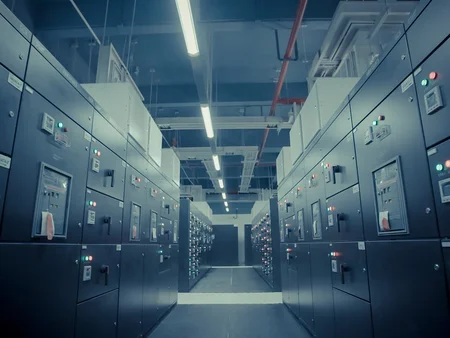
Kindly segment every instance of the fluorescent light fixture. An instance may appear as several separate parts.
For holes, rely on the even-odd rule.
[[[222,190],[224,188],[224,184],[223,179],[218,179],[219,185]]]
[[[213,158],[214,166],[217,171],[220,171],[220,166],[219,159],[218,155],[213,155],[212,158]],[[222,186],[221,188],[223,188]]]
[[[228,207],[228,202],[226,200],[224,203],[225,207]]]
[[[201,109],[202,115],[204,122],[206,133],[208,138],[213,138],[214,136],[214,132],[211,119],[210,109],[208,105],[201,105]]]
[[[196,34],[194,22],[190,2],[190,0],[176,0],[176,4],[181,25],[187,49],[188,54],[193,57],[198,56],[199,54],[199,49]]]
[[[226,208],[226,211],[229,212],[229,208]]]
[[[222,197],[225,201],[226,199],[226,193],[222,193]]]

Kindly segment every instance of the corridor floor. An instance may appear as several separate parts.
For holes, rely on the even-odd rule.
[[[281,293],[271,291],[269,287],[261,278],[253,268],[218,268],[212,270],[188,293],[179,293],[178,305],[172,311],[148,337],[153,338],[242,338],[246,337],[259,338],[269,338],[287,336],[294,336],[298,338],[311,338],[307,332],[293,317],[282,303]]]

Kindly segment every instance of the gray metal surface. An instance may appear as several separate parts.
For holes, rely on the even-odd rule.
[[[211,255],[210,265],[215,266],[235,266],[239,265],[238,256],[238,228],[233,225],[219,225],[213,226],[215,237],[214,244],[212,248]]]

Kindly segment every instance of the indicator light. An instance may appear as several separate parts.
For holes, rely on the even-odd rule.
[[[95,201],[93,203],[93,207],[97,207],[95,206],[97,205]]]
[[[424,79],[421,81],[421,85],[424,87],[428,86],[428,82],[429,83],[427,79]]]
[[[372,123],[373,126],[377,126],[378,125],[378,121],[374,120]]]
[[[94,149],[93,152],[95,154],[97,154],[98,150],[97,152],[97,149]]]
[[[84,259],[85,261],[89,261],[89,257],[87,256],[85,256]]]
[[[436,167],[437,172],[438,171],[442,171],[443,169],[443,165],[441,164],[437,164]]]
[[[380,115],[378,118],[379,121],[381,121],[385,120],[385,116],[384,115]]]
[[[89,256],[89,261],[92,261],[93,260],[93,256]]]
[[[99,156],[101,156],[101,152],[99,150],[97,153],[97,156],[101,157]]]
[[[93,205],[93,201],[89,201],[89,205],[92,206]]]
[[[68,127],[64,128],[64,132],[66,132],[66,133],[70,130],[67,128]]]
[[[63,128],[63,123],[62,122],[58,122],[57,127],[59,128]]]
[[[431,72],[430,71],[429,78],[431,80],[436,80],[438,76],[437,72],[433,72],[435,71]]]
[[[312,179],[315,179],[316,177],[316,175],[314,173],[312,176]]]
[[[450,168],[450,160],[446,160],[445,162],[445,166],[446,168]]]

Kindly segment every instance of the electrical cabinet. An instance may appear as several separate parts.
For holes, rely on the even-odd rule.
[[[336,289],[333,290],[335,321],[335,338],[369,338],[373,337],[372,331],[371,312],[370,303]]]
[[[319,338],[333,338],[335,332],[334,327],[335,323],[334,318],[334,307],[332,283],[330,268],[330,243],[313,243],[310,245],[311,259],[311,279],[313,302],[314,334]]]
[[[131,166],[127,166],[125,178],[125,193],[123,215],[123,223],[122,242],[135,242],[137,243],[143,241],[141,234],[145,224],[149,224],[150,212],[146,212],[147,208],[146,203],[147,195],[146,184],[142,175]]]
[[[437,240],[413,241],[392,241],[366,242],[367,258],[372,306],[374,334],[375,338],[383,338],[406,337],[417,338],[427,336],[440,338],[447,337],[450,328],[449,311],[445,295],[446,291],[445,271],[441,248],[441,241]]]
[[[450,10],[450,3],[445,0],[433,0],[425,9],[416,20],[412,26],[407,30],[407,35],[413,68],[416,68],[427,56],[430,53],[450,34],[450,29],[447,21],[448,19],[447,14]]]
[[[325,230],[329,235],[329,239],[336,241],[360,241],[364,240],[363,225],[362,221],[360,195],[359,194],[359,185],[357,184],[327,199],[326,203],[327,217],[327,222]]]
[[[30,47],[30,42],[26,40],[31,38],[31,33],[22,25],[21,30],[22,34],[14,27],[2,16],[0,14],[0,31],[3,33],[0,37],[0,46],[2,46],[0,53],[0,64],[2,64],[20,78],[24,79],[25,75],[25,71],[28,59],[28,55]],[[27,39],[22,35],[23,33],[27,38]]]
[[[311,269],[310,248],[310,244],[298,244],[296,252],[297,254],[298,268],[298,277],[297,275],[298,283],[298,295],[299,317],[309,329],[312,333],[314,329],[314,321],[312,289]]]
[[[323,161],[323,169],[324,175],[326,196],[328,197],[340,192],[357,183],[358,182],[356,166],[355,153],[352,133],[350,133],[327,155]]]
[[[62,111],[85,130],[91,132],[94,108],[80,92],[73,86],[78,84],[73,78],[56,60],[34,36],[33,39],[33,46],[30,51],[26,80],[29,85]],[[39,52],[40,51],[46,55],[46,57]],[[53,59],[51,64],[49,60]],[[58,88],[57,92],[54,88]]]
[[[396,87],[412,72],[411,62],[407,45],[406,37],[402,37],[397,43],[387,56],[381,62],[373,72],[368,72],[366,76],[371,75],[363,86],[351,100],[351,110],[353,125],[356,126]],[[368,126],[362,124],[361,128],[367,128]],[[404,84],[403,89],[410,84]],[[411,113],[409,118],[415,118]],[[376,67],[377,62],[372,66]]]
[[[449,116],[450,108],[448,105],[450,96],[450,81],[447,76],[450,72],[450,67],[447,62],[450,51],[450,41],[448,40],[434,53],[414,72],[415,78],[415,83],[419,100],[420,110],[426,145],[428,147],[434,145],[450,136],[449,130],[450,126]]]
[[[170,245],[160,245],[158,255],[158,272],[157,270],[158,295],[157,299],[158,311],[157,315],[158,319],[162,318],[170,306],[170,284],[172,264],[171,249]]]
[[[450,215],[450,141],[446,141],[428,150],[428,158],[433,188],[437,215],[439,226],[439,232],[442,237],[450,237],[450,221],[449,223]]]
[[[82,247],[80,261],[80,271],[78,297],[78,301],[80,302],[118,288],[120,271],[120,261],[121,245],[107,245],[97,244],[95,245],[83,245]]]
[[[349,242],[345,243],[332,243],[330,247],[331,253],[331,266],[333,287],[367,301],[370,301],[368,281],[368,277],[365,250],[365,242]]]
[[[115,290],[77,305],[77,318],[75,330],[75,338],[88,338],[109,337],[114,338],[117,334],[117,317],[118,295],[118,290]]]
[[[83,229],[83,235],[82,244],[93,244],[97,243],[108,244],[121,243],[122,231],[122,224],[124,203],[123,202],[89,189],[86,190],[85,219]]]
[[[1,120],[0,127],[0,154],[11,156],[12,152],[14,139],[19,111],[19,105],[22,91],[24,90],[24,84],[18,77],[0,65],[0,116]]]
[[[0,206],[0,230],[1,228],[1,223],[3,211],[3,207],[5,198],[5,195],[8,178],[9,173],[9,169],[5,168],[7,162],[9,167],[10,158],[2,155],[0,155]]]
[[[73,337],[75,322],[79,265],[80,245],[66,244],[36,244],[0,243],[0,303],[9,305],[1,307],[0,314],[0,322],[2,329],[2,335],[9,337],[32,337],[37,331],[41,337]],[[50,319],[52,325],[42,325]]]
[[[122,159],[126,161],[127,147],[127,141],[125,137],[108,121],[97,111],[94,111],[94,117],[92,131],[92,135],[103,144],[105,145],[118,156]]]
[[[437,237],[436,217],[434,212],[432,191],[428,180],[418,178],[428,177],[428,168],[424,143],[422,137],[417,137],[421,132],[418,109],[415,100],[415,89],[412,85],[407,89],[401,85],[375,109],[361,124],[355,131],[355,141],[358,164],[359,179],[364,229],[366,240],[389,238],[396,236],[415,238]]]
[[[15,149],[21,149],[15,154],[10,171],[10,183],[7,190],[2,233],[2,239],[9,241],[56,241],[79,242],[81,238],[81,226],[84,214],[85,187],[87,176],[89,138],[87,133],[37,93],[24,92],[21,105],[21,110],[16,134]]]
[[[126,166],[126,162],[122,160],[100,142],[93,138],[91,144],[89,163],[89,169],[87,186],[92,189],[100,192],[104,194],[115,198],[122,201],[124,197],[124,186]],[[138,176],[135,178],[136,182],[129,182],[138,186],[139,180],[142,179]]]
[[[327,223],[326,206],[323,167],[320,163],[306,176],[308,189],[306,194],[307,200],[307,213],[309,230],[311,233],[312,240],[323,240],[323,229]]]
[[[142,325],[143,295],[142,295],[144,276],[144,268],[145,246],[141,245],[126,244],[122,245],[121,260],[120,287],[119,298],[118,321],[118,338],[140,337],[142,331]]]
[[[287,244],[281,243],[280,247],[281,267],[281,286],[283,303],[287,305],[289,304],[289,299],[290,295],[289,288],[288,271],[289,253],[288,248],[289,250],[289,244]]]

